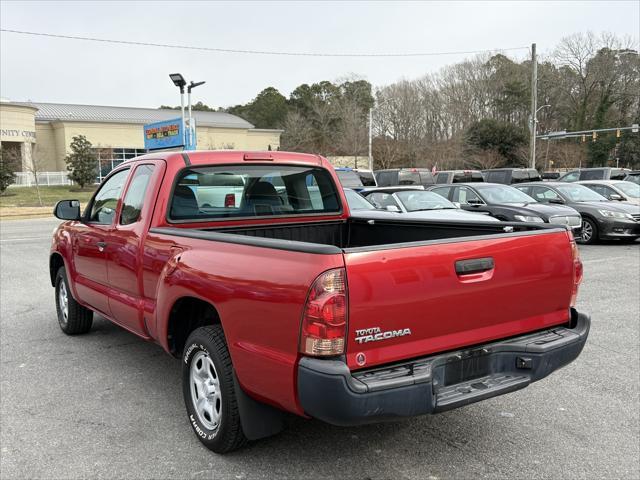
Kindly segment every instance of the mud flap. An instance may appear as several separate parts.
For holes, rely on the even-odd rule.
[[[275,408],[255,400],[245,393],[241,387],[234,371],[234,386],[243,432],[245,436],[248,440],[256,440],[275,435],[284,429],[284,412]]]

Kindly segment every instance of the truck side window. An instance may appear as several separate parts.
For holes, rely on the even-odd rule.
[[[89,213],[87,221],[94,223],[108,225],[112,224],[115,217],[117,204],[124,184],[129,172],[128,168],[114,174],[104,182],[94,197],[90,205]]]
[[[440,172],[442,173],[437,173],[436,178],[436,183],[440,183],[439,184],[443,183],[447,183],[448,181],[449,174],[446,172]]]
[[[120,225],[126,225],[134,223],[139,220],[147,188],[154,171],[155,165],[141,165],[136,168],[130,184],[124,197],[122,210],[120,220]]]
[[[599,169],[595,170],[584,170],[580,172],[579,176],[580,180],[601,180],[606,178],[604,169]]]

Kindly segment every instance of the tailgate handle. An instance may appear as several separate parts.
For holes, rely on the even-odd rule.
[[[491,257],[484,257],[486,258],[481,258],[461,260],[455,262],[455,270],[458,275],[465,275],[484,272],[490,270],[494,269],[494,259]]]

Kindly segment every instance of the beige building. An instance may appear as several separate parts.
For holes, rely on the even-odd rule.
[[[12,149],[18,152],[21,159],[21,171],[28,171],[35,160],[38,171],[66,171],[65,160],[73,136],[84,135],[93,145],[101,162],[101,176],[106,173],[117,164],[126,159],[145,153],[144,146],[143,125],[179,117],[180,111],[139,108],[83,105],[29,102],[13,102],[2,100],[0,104],[0,140],[3,148]],[[193,113],[197,129],[197,149],[206,149],[279,150],[281,130],[258,129],[241,118],[227,113],[198,111]]]

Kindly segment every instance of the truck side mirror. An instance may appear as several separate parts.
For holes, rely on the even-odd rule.
[[[559,198],[553,198],[548,200],[548,202],[552,204],[563,204],[565,203],[564,200],[563,200]]]
[[[77,200],[62,200],[57,203],[54,208],[54,216],[62,220],[74,220],[76,221],[81,219],[80,206],[80,202]]]
[[[622,201],[623,199],[623,197],[621,195],[617,194],[610,194],[609,196],[609,200],[618,201]]]
[[[399,213],[400,211],[399,207],[398,207],[394,205],[388,205],[386,208],[386,210],[390,212],[394,212]]]

